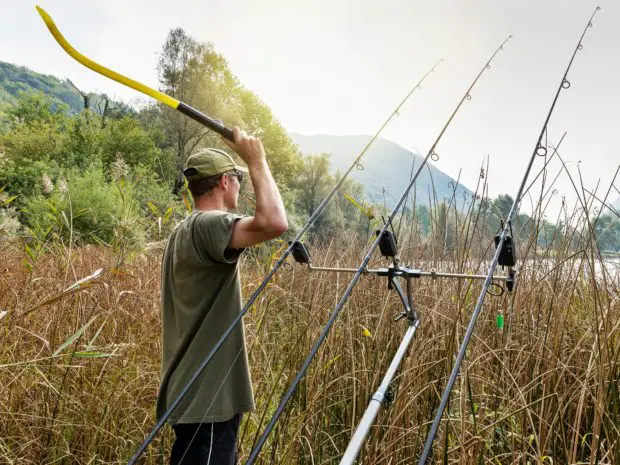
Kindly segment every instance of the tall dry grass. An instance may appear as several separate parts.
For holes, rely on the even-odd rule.
[[[620,464],[620,273],[607,272],[592,233],[592,216],[587,203],[560,214],[570,233],[554,239],[543,251],[535,240],[550,190],[542,191],[529,228],[533,234],[519,243],[519,277],[516,292],[498,297],[488,296],[435,444],[434,463],[465,464]],[[1,464],[97,464],[126,462],[153,425],[160,364],[159,273],[161,249],[130,255],[120,248],[64,247],[45,243],[26,252],[22,245],[4,246],[0,266],[0,459]],[[398,297],[379,279],[362,278],[260,456],[263,464],[335,464],[406,330],[405,321],[393,322],[400,309]],[[422,320],[414,342],[394,382],[395,401],[381,412],[362,451],[359,464],[412,464],[420,451],[481,286],[479,282],[447,280],[417,280],[413,298]],[[245,319],[257,411],[246,416],[240,432],[242,458],[246,457],[350,279],[350,275],[315,273],[297,265],[280,270]],[[423,239],[415,222],[403,223],[400,242],[404,264],[445,271],[485,272],[491,240],[484,232],[484,217],[475,206],[458,219],[448,240],[449,207],[432,206],[433,235]],[[313,248],[314,265],[357,266],[367,246],[363,241],[349,237]],[[269,253],[248,254],[242,263],[244,294],[249,296],[269,267]],[[148,450],[144,463],[165,464],[172,437],[166,429]],[[103,267],[101,276],[65,292],[75,282]],[[497,314],[505,314],[505,329],[496,328]],[[373,265],[386,264],[378,257]]]

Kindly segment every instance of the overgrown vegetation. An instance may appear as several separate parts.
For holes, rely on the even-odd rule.
[[[64,106],[72,109],[76,112],[82,111],[81,98],[75,91],[68,82],[63,82],[52,76],[37,74],[24,67],[12,65],[8,63],[0,62],[0,106],[15,104],[21,93],[38,92],[43,93],[49,97],[54,106]]]
[[[13,246],[3,249],[3,272],[0,282],[0,410],[0,461],[7,463],[124,463],[152,425],[160,366],[158,277],[161,249],[129,256],[123,232],[112,247],[59,245],[57,241],[33,237],[26,250]],[[537,247],[536,226],[531,236],[518,239],[520,260],[518,286],[513,296],[489,297],[436,443],[434,463],[492,464],[525,463],[617,463],[620,459],[618,426],[620,422],[620,273],[601,257],[589,227],[587,211],[564,217],[572,236],[555,235],[546,248]],[[393,322],[400,304],[381,279],[360,282],[263,453],[261,464],[336,463],[405,330],[404,322]],[[369,464],[409,463],[419,452],[480,285],[466,282],[421,280],[415,283],[414,299],[422,320],[414,344],[395,381],[396,401],[379,416],[359,463]],[[245,319],[258,411],[246,417],[242,428],[242,458],[247,454],[321,329],[329,313],[348,281],[347,277],[314,273],[298,266],[280,272]],[[485,272],[491,238],[479,235],[484,226],[477,205],[468,211],[448,248],[441,234],[441,208],[429,209],[434,236],[423,237],[418,221],[404,223],[400,236],[403,261],[414,266],[459,272]],[[316,265],[356,266],[364,252],[364,236],[344,241],[338,239],[311,250]],[[278,254],[275,246],[261,245],[263,253],[247,255],[242,264],[244,294],[248,296],[271,264],[265,257]],[[172,434],[167,430],[150,449],[145,463],[158,464],[169,448]],[[104,273],[84,283],[71,285],[101,268]],[[499,312],[507,318],[503,332],[494,325]]]

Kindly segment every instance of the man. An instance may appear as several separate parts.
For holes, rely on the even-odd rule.
[[[247,164],[248,169],[238,166],[225,152],[214,149],[205,149],[188,157],[184,171],[195,205],[195,211],[179,224],[170,237],[163,256],[161,290],[163,343],[162,378],[157,405],[158,419],[165,412],[242,308],[239,274],[237,260],[245,248],[276,237],[285,232],[288,226],[282,199],[270,172],[261,140],[233,127],[235,143],[227,143]],[[176,437],[171,453],[170,464],[232,465],[236,463],[236,439],[242,414],[253,410],[254,405],[242,324],[238,324],[170,418]],[[256,198],[255,215],[246,217],[235,214],[242,175],[249,172]]]

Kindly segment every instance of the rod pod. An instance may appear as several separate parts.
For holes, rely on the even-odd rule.
[[[442,278],[465,279],[487,279],[486,275],[481,275],[457,273],[426,272],[399,265],[395,258],[398,253],[395,239],[390,230],[385,230],[379,241],[379,247],[384,240],[384,247],[381,251],[386,258],[393,258],[393,264],[386,268],[372,269],[365,269],[365,273],[383,277],[387,277],[388,289],[395,289],[400,298],[404,308],[403,312],[395,318],[395,322],[406,317],[409,325],[379,387],[372,397],[340,461],[340,465],[353,464],[359,453],[382,406],[391,402],[390,385],[412,341],[419,324],[419,317],[413,305],[413,296],[411,280],[429,277],[433,279]],[[320,272],[354,273],[359,270],[348,268],[314,267],[310,262],[310,253],[306,244],[300,241],[295,241],[288,244],[292,247],[293,257],[298,264],[307,265],[309,271]],[[514,283],[514,273],[493,278],[505,281],[508,290],[513,291],[510,283]],[[399,277],[406,280],[406,295],[398,281]],[[377,237],[381,235],[379,230]]]

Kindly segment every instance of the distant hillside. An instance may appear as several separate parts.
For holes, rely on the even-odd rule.
[[[80,112],[83,108],[83,100],[79,93],[66,81],[62,81],[53,76],[40,74],[22,66],[17,66],[0,61],[0,104],[13,104],[20,92],[39,91],[43,92],[54,100],[67,104],[72,112]]]
[[[14,105],[18,96],[22,92],[42,92],[59,104],[67,104],[70,113],[78,113],[84,109],[84,101],[79,92],[66,80],[62,80],[50,75],[41,74],[22,66],[18,66],[0,61],[0,108]],[[91,110],[97,112],[102,111],[104,99],[100,94],[88,92],[90,102],[89,106]],[[129,107],[121,102],[111,101],[110,106],[121,112],[128,113],[134,111]]]
[[[399,199],[409,182],[413,163],[418,167],[422,161],[422,157],[390,141],[379,138],[360,162],[366,168],[362,171],[356,170],[352,172],[353,179],[364,185],[366,194],[372,202],[383,203],[384,197],[389,208]],[[304,154],[331,153],[332,170],[344,172],[372,137],[359,135],[351,136],[316,135],[308,136],[294,133],[288,133]],[[429,192],[435,191],[437,200],[448,199],[452,197],[455,180],[430,164],[421,173],[415,186],[417,203],[429,205]],[[471,202],[472,191],[459,184],[456,191],[457,208],[462,209],[466,201]]]

